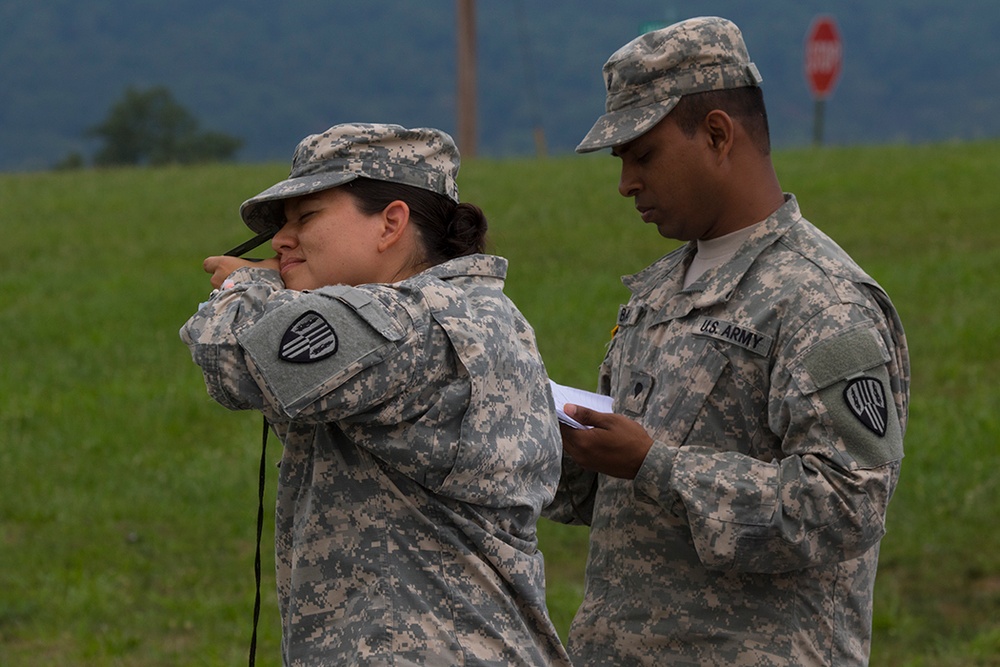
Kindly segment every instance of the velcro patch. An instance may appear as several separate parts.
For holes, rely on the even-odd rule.
[[[279,359],[294,363],[312,363],[332,356],[338,350],[338,338],[333,328],[322,315],[314,311],[307,311],[300,316],[286,329],[279,346]]]
[[[888,408],[885,390],[881,382],[875,378],[867,377],[861,377],[849,381],[844,390],[843,395],[848,407],[853,415],[867,428],[880,437],[884,436],[887,428]]]

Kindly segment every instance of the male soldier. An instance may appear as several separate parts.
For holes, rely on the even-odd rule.
[[[886,510],[898,478],[908,406],[909,362],[901,323],[886,293],[834,242],[801,216],[795,196],[783,194],[770,159],[769,135],[758,73],[736,25],[721,18],[696,18],[641,36],[614,53],[604,66],[607,110],[576,149],[582,153],[609,147],[621,161],[620,194],[632,198],[644,222],[655,224],[662,236],[688,242],[624,282],[633,296],[619,312],[616,330],[600,372],[599,391],[613,397],[615,414],[607,415],[570,405],[566,411],[591,430],[564,429],[564,475],[549,517],[592,526],[585,595],[570,632],[570,653],[576,665],[862,665],[869,655],[873,585]]]

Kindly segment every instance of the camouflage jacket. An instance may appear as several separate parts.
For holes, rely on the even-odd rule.
[[[618,326],[601,369],[600,392],[613,396],[615,411],[641,422],[655,441],[634,481],[586,474],[567,460],[557,500],[546,512],[551,518],[592,525],[585,598],[570,632],[570,653],[577,665],[865,665],[870,647],[873,584],[888,503],[898,478],[909,393],[909,357],[900,321],[886,293],[831,240],[802,217],[790,194],[784,206],[758,226],[730,262],[709,271],[685,290],[681,281],[696,248],[690,243],[624,281],[633,295],[619,313]]]
[[[215,295],[182,329],[182,336],[202,370],[211,396],[230,409],[261,409],[283,443],[276,514],[277,576],[285,665],[556,665],[569,663],[545,608],[543,560],[537,548],[536,523],[542,506],[551,500],[558,480],[561,445],[545,372],[531,328],[503,292],[506,259],[481,255],[452,260],[394,285],[333,286],[305,293],[284,290],[276,271],[249,268],[234,272],[236,286]]]

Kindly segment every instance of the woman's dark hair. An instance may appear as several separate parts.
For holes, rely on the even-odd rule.
[[[741,123],[756,147],[762,155],[770,155],[770,136],[766,109],[761,88],[754,86],[704,92],[684,95],[669,115],[677,122],[679,128],[689,137],[693,137],[698,124],[714,109],[720,109]]]
[[[431,264],[437,264],[457,257],[486,252],[487,219],[479,207],[466,203],[457,204],[446,196],[414,186],[365,178],[357,178],[344,186],[355,197],[359,210],[369,215],[381,212],[392,202],[398,200],[404,201],[409,206],[411,219],[416,225]]]

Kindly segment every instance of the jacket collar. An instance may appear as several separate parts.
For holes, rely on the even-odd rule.
[[[649,309],[661,312],[660,320],[683,316],[693,309],[699,309],[728,301],[743,277],[763,251],[774,244],[803,218],[794,195],[785,193],[785,204],[759,223],[731,260],[717,269],[709,272],[710,280],[705,280],[703,276],[686,288],[682,287],[684,274],[697,249],[696,242],[690,242],[670,253],[638,273],[624,277],[622,281],[635,297],[645,297]]]
[[[505,279],[508,266],[508,262],[505,258],[493,255],[479,254],[473,254],[452,259],[431,267],[417,275],[429,276],[445,280],[458,277],[473,276],[496,278],[501,280]]]

